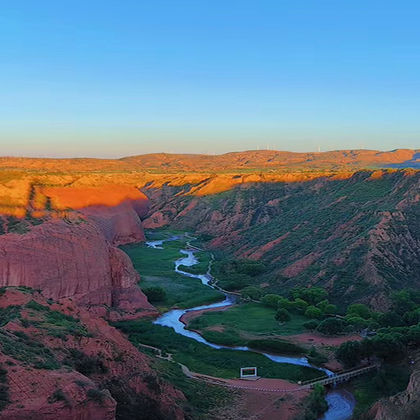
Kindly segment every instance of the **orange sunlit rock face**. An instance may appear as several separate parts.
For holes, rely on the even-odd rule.
[[[108,184],[103,186],[97,187],[83,186],[85,187],[43,187],[39,190],[45,197],[50,197],[53,208],[59,210],[72,209],[76,210],[92,206],[103,206],[112,207],[117,206],[126,201],[146,201],[147,197],[140,191],[136,188],[129,185],[124,185]]]

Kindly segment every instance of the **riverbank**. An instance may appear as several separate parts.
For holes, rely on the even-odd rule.
[[[256,353],[245,346],[233,347],[223,346],[209,342],[199,334],[186,328],[184,322],[198,313],[202,314],[211,311],[224,311],[235,304],[235,300],[224,293],[225,300],[216,303],[184,309],[173,309],[163,314],[150,326],[131,325],[128,329],[132,340],[149,344],[166,345],[165,351],[172,351],[174,360],[187,366],[208,381],[210,376],[219,380],[229,381],[231,388],[246,389],[246,392],[268,392],[273,391],[290,393],[301,391],[295,382],[320,376],[319,368],[312,366],[306,358],[274,355],[266,353]],[[211,289],[210,278],[207,274],[198,274],[184,271],[179,268],[195,266],[198,262],[194,255],[194,250],[182,248],[178,251],[183,254],[184,258],[178,258],[175,262],[175,273],[184,277],[184,281],[193,280],[199,280],[204,287]],[[265,378],[260,379],[253,384],[244,384],[243,380],[231,379],[238,375],[239,367],[254,365],[259,367],[259,374]],[[147,245],[154,251],[164,248],[163,241],[158,243],[151,241]],[[284,411],[281,418],[286,418],[287,413]],[[171,245],[180,245],[173,243],[176,241],[171,241]],[[296,399],[301,401],[302,396]],[[127,324],[123,329],[127,330]],[[200,354],[199,360],[196,355]]]

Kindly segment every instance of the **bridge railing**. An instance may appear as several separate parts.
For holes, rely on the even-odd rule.
[[[371,365],[360,368],[345,371],[331,376],[319,378],[312,379],[301,383],[301,386],[306,387],[312,387],[317,384],[324,385],[328,384],[333,383],[341,382],[351,378],[365,373],[373,369],[379,368],[377,364]]]

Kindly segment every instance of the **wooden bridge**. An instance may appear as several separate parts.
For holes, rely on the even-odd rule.
[[[323,385],[333,384],[334,385],[340,383],[345,382],[352,378],[366,373],[372,370],[380,368],[378,364],[371,365],[360,368],[348,370],[340,373],[335,374],[326,378],[325,377],[317,379],[309,380],[301,383],[300,385],[305,388],[313,388],[316,384]]]

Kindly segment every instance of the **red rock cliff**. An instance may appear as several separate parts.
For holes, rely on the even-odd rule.
[[[42,290],[45,296],[57,299],[70,298],[98,313],[105,314],[105,308],[111,308],[111,319],[119,318],[114,310],[123,311],[133,316],[142,312],[149,313],[155,309],[149,304],[145,296],[137,285],[139,278],[128,257],[113,245],[144,240],[144,234],[139,216],[144,210],[144,205],[133,200],[127,200],[113,207],[98,205],[91,206],[81,209],[79,214],[71,212],[65,219],[53,219],[31,228],[30,232],[23,234],[11,233],[0,236],[0,286],[26,286]]]

